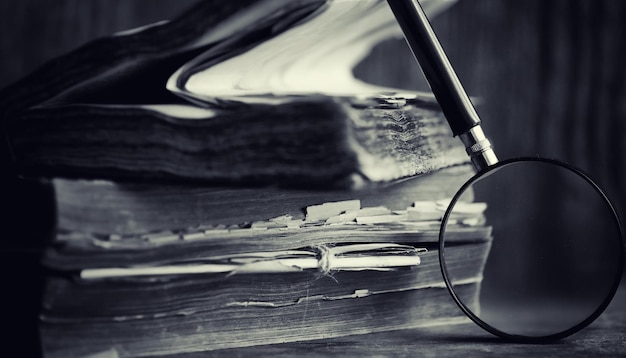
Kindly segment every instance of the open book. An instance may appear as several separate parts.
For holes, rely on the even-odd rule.
[[[22,173],[33,175],[55,175],[100,178],[155,178],[231,182],[255,182],[295,186],[351,186],[366,181],[390,181],[466,162],[466,154],[453,138],[432,95],[369,85],[353,77],[352,68],[367,55],[370,48],[384,39],[401,33],[385,1],[366,0],[242,1],[204,1],[175,20],[97,40],[55,61],[3,91],[0,106],[13,156]],[[438,10],[449,1],[425,1],[426,9]]]

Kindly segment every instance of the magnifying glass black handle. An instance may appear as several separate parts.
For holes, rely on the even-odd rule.
[[[483,169],[498,162],[497,158],[484,134],[480,125],[480,119],[471,101],[460,82],[433,30],[421,6],[417,0],[387,0],[403,32],[409,46],[420,66],[452,130],[454,136],[459,136],[466,146],[468,154],[477,170]]]

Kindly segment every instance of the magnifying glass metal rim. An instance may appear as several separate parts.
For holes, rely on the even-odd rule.
[[[505,340],[522,343],[545,343],[561,339],[576,333],[590,324],[598,318],[610,304],[620,284],[624,268],[624,250],[625,246],[624,232],[616,210],[599,186],[587,175],[579,169],[571,165],[557,160],[538,157],[520,157],[501,161],[480,171],[466,182],[457,192],[451,201],[442,219],[439,235],[439,262],[442,275],[447,288],[452,297],[461,310],[475,323],[485,330]],[[618,267],[610,291],[600,305],[586,318],[579,323],[565,330],[552,334],[540,336],[532,336],[512,334],[502,331],[490,325],[481,319],[470,309],[466,306],[455,292],[447,270],[445,258],[445,229],[448,220],[456,203],[464,193],[466,189],[481,179],[484,179],[486,174],[492,174],[502,168],[520,162],[541,162],[559,166],[568,170],[578,175],[594,188],[598,195],[600,195],[613,214],[619,234],[620,248]]]

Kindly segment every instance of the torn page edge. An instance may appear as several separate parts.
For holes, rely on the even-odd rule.
[[[449,199],[433,201],[419,201],[403,210],[392,211],[384,207],[360,207],[360,200],[350,200],[313,205],[306,208],[308,215],[304,220],[293,219],[290,215],[284,215],[263,221],[226,226],[222,225],[199,226],[173,231],[168,230],[134,235],[124,237],[112,234],[107,236],[76,232],[68,232],[56,236],[59,242],[68,242],[84,240],[86,234],[90,239],[91,246],[103,249],[134,249],[176,245],[184,245],[189,242],[211,241],[236,237],[278,234],[289,232],[303,233],[307,231],[329,229],[366,230],[384,228],[389,231],[389,225],[407,228],[411,230],[439,230],[441,219],[446,211]],[[448,224],[461,227],[473,227],[487,224],[484,214],[486,203],[467,203],[457,202],[455,210],[449,218]]]
[[[442,289],[446,287],[443,281],[436,284],[410,287],[392,290],[371,291],[367,289],[359,289],[350,294],[332,296],[324,295],[318,295],[302,297],[294,301],[281,301],[277,302],[265,301],[238,301],[230,302],[225,305],[228,307],[248,307],[271,308],[278,308],[291,306],[319,301],[327,301],[347,299],[353,299],[364,298],[369,296],[414,290],[430,288],[438,288]],[[478,283],[482,282],[482,275],[475,277],[466,279],[455,282],[455,285],[460,285]]]

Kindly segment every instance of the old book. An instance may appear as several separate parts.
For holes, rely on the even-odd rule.
[[[169,355],[275,343],[282,343],[401,329],[467,322],[449,296],[440,275],[436,247],[440,222],[449,196],[472,172],[468,166],[458,166],[380,186],[350,190],[219,187],[156,183],[122,183],[98,180],[54,179],[59,220],[57,239],[45,255],[44,264],[55,272],[47,283],[41,318],[43,349],[49,357],[106,353],[115,356]],[[458,217],[459,223],[448,230],[448,239],[459,243],[447,251],[448,262],[453,264],[460,294],[470,306],[477,307],[484,264],[490,247],[491,235],[480,210],[475,215]],[[344,202],[324,202],[335,198]]]
[[[185,231],[156,233],[124,238],[106,237],[75,232],[59,234],[58,246],[48,251],[47,266],[58,271],[48,282],[41,316],[43,349],[50,357],[84,355],[108,351],[119,356],[165,355],[332,337],[400,329],[466,322],[466,318],[449,297],[440,275],[436,247],[440,217],[446,207],[447,201],[419,201],[402,211],[392,211],[384,207],[361,207],[358,199],[324,204],[307,208],[308,218],[299,220],[284,216],[242,227],[208,227]],[[482,203],[466,203],[464,212],[452,218],[455,224],[448,228],[448,240],[453,243],[446,253],[452,274],[457,278],[457,290],[471,307],[477,306],[483,269],[491,243],[491,230],[484,223]]]
[[[57,202],[57,235],[43,261],[50,270],[41,313],[42,349],[47,356],[77,356],[108,352],[117,356],[165,355],[455,323],[466,320],[448,296],[439,273],[436,246],[439,224],[447,199],[472,172],[463,148],[453,137],[433,96],[368,85],[353,76],[351,70],[379,40],[401,34],[384,0],[243,1],[204,1],[174,20],[100,39],[52,62],[2,93],[1,113],[14,161],[21,174],[52,182]],[[475,306],[492,235],[479,204],[469,214],[458,215],[448,235],[456,242],[449,259],[464,277],[461,290]],[[423,1],[433,11],[446,2]]]
[[[224,5],[222,1],[204,1],[174,20],[96,41],[54,61],[2,92],[1,112],[14,161],[23,175],[65,176],[118,179],[151,178],[256,183],[289,186],[351,186],[356,181],[387,181],[424,173],[467,161],[464,152],[451,135],[432,95],[421,93],[406,94],[394,89],[370,85],[353,77],[352,69],[376,43],[387,37],[401,34],[385,1],[315,0],[285,1],[266,0],[254,2],[241,0]],[[432,0],[429,7],[441,6]]]
[[[358,188],[341,189],[337,188],[283,188],[276,186],[236,186],[195,183],[131,182],[120,182],[105,180],[55,178],[51,180],[56,197],[57,226],[60,230],[124,236],[167,230],[183,230],[201,225],[235,225],[265,220],[283,215],[289,215],[295,219],[305,219],[306,207],[326,202],[348,200],[360,200],[363,206],[384,206],[392,210],[403,210],[417,200],[437,200],[451,197],[473,173],[471,166],[467,164],[442,169],[429,173],[384,183],[363,182]]]
[[[436,249],[440,220],[446,207],[445,196],[472,173],[467,166],[443,170],[375,188],[356,190],[297,190],[258,188],[217,188],[184,185],[190,191],[184,195],[180,185],[118,183],[106,181],[54,179],[59,215],[74,215],[59,221],[57,239],[47,252],[44,263],[53,273],[47,283],[41,317],[42,344],[47,356],[87,355],[105,351],[118,356],[164,355],[297,341],[466,322],[466,318],[451,300],[440,276]],[[469,305],[477,306],[483,269],[491,241],[491,229],[485,225],[481,206],[473,214],[454,217],[458,224],[448,229],[448,239],[458,243],[446,253],[461,287],[456,287]],[[260,195],[266,189],[270,194],[266,200],[244,200],[248,196]],[[221,216],[232,205],[246,210]],[[293,207],[293,212],[275,216],[277,209]],[[231,222],[245,218],[248,212],[251,218],[236,226]],[[59,202],[72,193],[72,204]],[[187,210],[197,210],[199,215],[186,217]],[[348,199],[341,202],[323,202],[329,198]],[[126,209],[133,219],[117,214]],[[219,224],[219,217],[231,224]],[[317,204],[300,208],[304,203]]]

